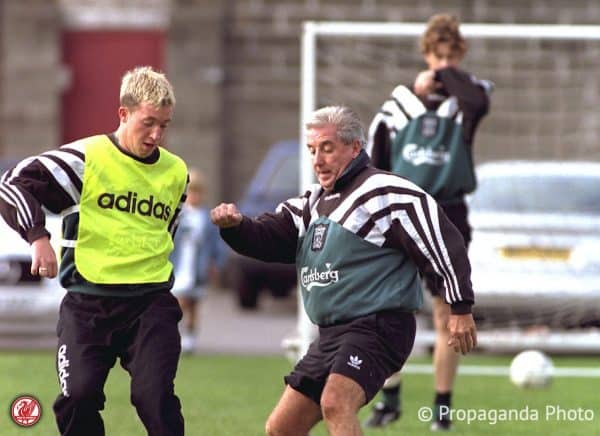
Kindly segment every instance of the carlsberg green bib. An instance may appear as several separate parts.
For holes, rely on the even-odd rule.
[[[161,148],[159,160],[152,164],[143,163],[123,153],[104,135],[89,138],[85,154],[85,167],[80,204],[78,236],[75,248],[75,262],[77,269],[86,280],[98,284],[135,284],[164,282],[169,279],[172,269],[168,257],[173,248],[169,226],[185,188],[187,171],[186,165],[180,158]]]
[[[422,295],[417,267],[404,252],[395,249],[379,247],[363,239],[327,217],[322,216],[310,224],[306,234],[299,241],[296,260],[297,273],[306,312],[312,322],[320,326],[329,325],[388,309],[403,309],[407,311],[415,311],[422,306]]]

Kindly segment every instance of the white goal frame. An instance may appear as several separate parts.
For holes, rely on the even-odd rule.
[[[300,185],[302,189],[314,181],[313,174],[306,145],[304,126],[312,113],[316,108],[316,58],[317,40],[319,36],[352,36],[375,37],[417,37],[421,35],[427,26],[421,23],[363,22],[319,21],[304,21],[301,43],[300,124]],[[531,38],[542,39],[579,40],[600,40],[600,26],[596,25],[508,24],[463,23],[460,26],[461,33],[466,37],[527,39]]]
[[[305,125],[312,113],[316,108],[316,100],[317,42],[319,37],[327,36],[398,37],[419,37],[427,26],[423,23],[316,21],[304,21],[301,41],[300,127],[300,186],[302,190],[315,181],[306,144]],[[522,39],[533,38],[551,40],[600,40],[600,26],[596,25],[515,24],[461,23],[460,27],[462,35],[469,37],[505,39],[505,38]],[[575,340],[572,333],[563,335],[554,333],[534,341],[529,336],[529,342],[518,342],[522,335],[510,334],[510,340],[506,340],[506,336],[492,333],[480,335],[480,342],[491,347],[496,344],[505,351],[512,347],[516,349],[531,346],[542,349],[546,347],[555,351],[561,343],[571,343],[564,350],[571,352],[600,352],[600,344],[597,340],[598,336],[592,331],[592,338]],[[283,345],[290,355],[297,354],[302,357],[317,332],[304,311],[300,292],[298,288],[298,318],[296,335],[283,340]],[[421,331],[417,336],[416,346],[427,347],[432,345],[436,337],[431,331]],[[498,341],[499,337],[505,340]]]

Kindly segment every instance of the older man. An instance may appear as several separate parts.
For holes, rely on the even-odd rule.
[[[287,385],[280,400],[267,421],[267,435],[305,435],[323,418],[331,435],[362,435],[357,411],[372,399],[387,378],[402,367],[412,348],[415,336],[415,311],[421,306],[422,296],[419,274],[435,277],[442,284],[447,302],[452,305],[450,346],[466,354],[476,345],[476,329],[470,310],[473,301],[468,258],[460,235],[431,197],[412,183],[400,177],[369,166],[369,158],[364,150],[365,136],[359,119],[351,109],[337,105],[317,110],[307,124],[307,144],[318,183],[309,187],[301,197],[285,201],[274,214],[266,213],[254,219],[242,216],[234,204],[222,204],[211,211],[212,222],[221,227],[221,235],[229,245],[240,253],[267,261],[296,263],[306,311],[312,321],[319,326],[319,336],[285,380]]]

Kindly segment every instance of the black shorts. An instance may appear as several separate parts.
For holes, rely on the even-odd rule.
[[[415,315],[411,312],[396,310],[388,310],[358,318],[346,323],[325,327],[319,327],[319,336],[310,346],[306,354],[296,365],[292,372],[284,378],[286,384],[310,398],[318,404],[328,376],[332,373],[340,374],[350,378],[359,384],[364,389],[367,404],[382,387],[385,380],[401,368],[411,352],[414,342],[416,330]]]

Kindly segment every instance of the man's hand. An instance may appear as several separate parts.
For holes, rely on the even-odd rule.
[[[417,96],[423,97],[432,93],[441,85],[435,81],[435,70],[426,70],[420,72],[415,79],[413,87],[414,91]]]
[[[448,342],[448,346],[453,347],[456,352],[460,352],[463,354],[470,352],[477,344],[477,339],[476,326],[472,314],[454,315],[451,314],[448,323],[448,329],[450,334],[450,338]]]
[[[213,223],[221,228],[225,228],[238,226],[242,221],[243,217],[237,208],[236,204],[230,203],[226,204],[222,203],[210,211],[211,219]]]
[[[32,248],[32,255],[31,274],[35,276],[39,274],[40,276],[45,277],[52,278],[56,277],[58,270],[58,264],[56,255],[52,246],[51,245],[48,237],[44,236],[36,240],[31,244]]]

